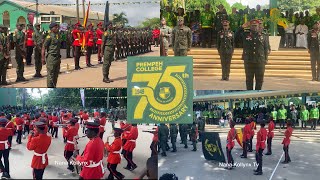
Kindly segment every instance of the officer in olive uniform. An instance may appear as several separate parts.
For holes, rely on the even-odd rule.
[[[35,68],[36,72],[34,76],[35,77],[42,77],[41,72],[42,68],[41,53],[42,48],[43,44],[43,38],[41,30],[40,25],[41,24],[37,23],[35,25],[35,29],[32,38],[34,42],[34,46],[35,46],[34,50]]]
[[[168,127],[164,124],[160,124],[158,131],[159,138],[160,144],[160,148],[161,146],[162,151],[161,155],[164,156],[166,156],[166,153],[167,143],[169,135],[169,131]]]
[[[24,70],[24,64],[23,60],[26,56],[25,45],[26,45],[25,40],[25,33],[23,32],[22,31],[25,25],[23,24],[17,24],[17,29],[14,34],[13,39],[13,40],[15,44],[15,56],[17,64],[16,72],[17,74],[17,78],[16,82],[27,81],[23,76]]]
[[[231,61],[234,50],[234,33],[230,30],[229,25],[229,21],[227,20],[223,20],[223,30],[218,33],[217,42],[217,48],[220,56],[222,68],[222,82],[223,80],[228,81],[229,79],[230,69]]]
[[[183,124],[182,123],[180,132],[182,143],[183,145],[184,143],[184,148],[188,148],[187,143],[188,128],[188,125],[187,124]]]
[[[172,39],[174,54],[174,56],[187,56],[187,52],[191,50],[190,49],[192,44],[192,32],[190,28],[186,26],[184,26],[184,21],[183,17],[179,17],[178,20],[179,25],[174,28],[172,34]]]
[[[109,73],[112,61],[113,61],[114,57],[114,53],[115,37],[114,31],[112,29],[112,23],[111,21],[106,24],[107,29],[104,34],[103,36],[101,49],[101,53],[104,53],[103,55],[101,54],[101,58],[102,56],[104,57],[103,68],[103,82],[108,83],[110,83],[114,81],[110,79],[109,78]]]
[[[208,2],[205,6],[205,11],[201,12],[201,16],[200,21],[202,32],[201,30],[202,48],[206,48],[207,43],[208,44],[208,48],[211,48],[212,38],[212,31],[214,20],[214,14],[210,9],[210,5]]]
[[[176,149],[176,143],[178,131],[177,125],[175,124],[170,124],[170,137],[173,150],[170,152],[174,152],[178,151]]]
[[[320,54],[319,52],[320,44],[319,40],[320,41],[319,37],[320,33],[320,23],[315,23],[317,24],[314,24],[313,28],[308,34],[307,41],[308,39],[308,51],[310,55],[311,64],[312,76],[312,81],[320,81]]]
[[[163,17],[161,21],[160,36],[160,56],[168,56],[168,51],[170,44],[171,40],[170,40],[172,32],[171,28],[166,25],[166,19],[164,18]]]
[[[45,39],[42,50],[42,64],[45,65],[46,63],[47,71],[47,87],[50,88],[55,88],[57,84],[58,76],[60,71],[61,57],[60,53],[61,43],[61,39],[59,33],[59,25],[54,22],[49,25],[50,31],[50,33]],[[47,54],[44,53],[47,52]],[[45,59],[46,56],[46,61]]]
[[[70,29],[70,25],[68,25],[68,28],[66,32],[66,58],[72,58],[70,55],[71,48],[72,44],[72,30]]]
[[[255,90],[261,90],[263,83],[265,68],[265,66],[268,60],[269,46],[266,36],[260,32],[259,31],[259,21],[257,20],[253,20],[251,21],[250,22],[250,33],[248,34],[244,34],[243,37],[243,53],[242,57],[244,61],[245,72],[246,76],[246,82],[247,90],[254,90],[253,85],[253,81],[255,76],[256,82]]]
[[[0,25],[0,85],[9,85],[9,84],[6,80],[7,68],[9,63],[10,55],[10,44],[9,39],[7,35],[7,27]]]

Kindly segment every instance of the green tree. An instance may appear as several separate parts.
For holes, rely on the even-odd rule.
[[[310,13],[315,13],[315,9],[320,6],[320,1],[318,0],[279,0],[278,3],[278,5],[279,9],[284,10],[286,10],[293,9],[295,13],[297,11],[310,10]]]
[[[113,23],[118,26],[124,26],[129,22],[127,18],[126,17],[127,15],[123,12],[119,13],[121,14],[116,14],[118,13],[113,14]]]
[[[243,10],[247,8],[248,7],[238,2],[236,3],[235,3],[230,7],[232,8],[230,9],[235,8],[238,10],[242,9]]]
[[[153,30],[156,26],[158,27],[160,26],[159,21],[160,23],[160,18],[154,17],[156,18],[148,18],[143,21],[139,26],[140,28],[147,27],[151,27]]]

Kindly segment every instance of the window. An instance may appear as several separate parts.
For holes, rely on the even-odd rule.
[[[10,16],[8,11],[5,11],[3,14],[3,25],[7,27],[10,27]]]
[[[22,16],[20,16],[17,21],[17,23],[22,24],[26,24],[26,19]]]
[[[49,21],[50,23],[50,17],[41,17],[41,21]]]
[[[52,21],[55,22],[60,22],[60,17],[52,17]]]

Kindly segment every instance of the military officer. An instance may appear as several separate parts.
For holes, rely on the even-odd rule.
[[[104,33],[102,41],[101,49],[101,58],[102,56],[104,57],[103,68],[103,82],[108,83],[110,83],[114,81],[110,79],[109,78],[109,73],[112,60],[113,62],[114,54],[115,36],[114,32],[112,29],[112,22],[108,22],[106,25],[107,29]],[[104,54],[103,56],[102,54],[103,52]]]
[[[167,142],[169,135],[169,131],[168,127],[164,124],[160,124],[158,132],[159,134],[160,146],[162,150],[162,151],[161,155],[164,156],[166,156],[166,148]]]
[[[199,137],[198,141],[201,142],[203,134],[205,130],[205,123],[203,119],[201,118],[199,118],[198,121],[198,127],[199,133]]]
[[[192,44],[192,33],[190,28],[184,25],[184,21],[183,17],[179,17],[178,20],[179,25],[174,28],[172,34],[172,39],[174,54],[176,56],[187,56],[187,52],[191,50],[190,49]]]
[[[164,18],[161,19],[160,37],[160,48],[161,56],[168,56],[168,51],[170,43],[170,39],[172,32],[171,28],[166,25],[166,19]]]
[[[35,25],[35,29],[32,38],[34,42],[34,46],[35,46],[34,50],[35,68],[36,72],[34,76],[35,77],[42,77],[41,72],[42,68],[41,55],[41,51],[43,43],[43,39],[41,30],[40,25],[41,24],[37,23]]]
[[[17,24],[16,26],[17,28],[14,34],[13,39],[13,40],[15,44],[15,56],[17,64],[17,67],[16,71],[17,75],[17,78],[16,82],[24,81],[28,81],[23,77],[24,69],[24,64],[23,60],[26,56],[25,47],[25,33],[22,31],[25,25],[23,24]]]
[[[74,30],[72,32],[72,36],[74,40],[73,43],[74,54],[75,70],[80,70],[82,69],[79,64],[81,53],[81,49],[83,37],[83,34],[81,30],[80,31],[81,26],[80,23],[78,23],[74,25]]]
[[[250,33],[246,34],[243,35],[243,44],[244,48],[242,57],[244,61],[245,70],[246,76],[246,82],[247,90],[253,90],[253,82],[254,76],[256,79],[256,85],[255,90],[261,90],[263,83],[264,74],[265,70],[265,66],[268,60],[269,46],[266,36],[260,32],[259,31],[259,21],[257,20],[253,20],[251,21],[250,22]],[[245,27],[245,25],[242,26]]]
[[[178,151],[176,149],[176,143],[178,131],[177,125],[175,124],[170,124],[170,138],[173,150],[170,152],[174,152]]]
[[[319,49],[320,41],[319,37],[320,29],[320,23],[316,23],[313,27],[313,29],[309,32],[307,37],[308,43],[308,51],[310,55],[311,64],[312,76],[312,81],[320,81],[320,56]]]
[[[26,43],[26,49],[27,47],[26,51],[27,55],[26,56],[26,61],[27,65],[32,65],[31,60],[32,62],[32,57],[34,45],[34,42],[32,38],[33,36],[34,31],[33,28],[32,24],[28,24],[28,30],[26,32],[26,37],[25,35],[26,41],[25,39]]]
[[[211,48],[212,38],[212,30],[214,22],[214,16],[213,12],[210,9],[210,5],[208,2],[205,6],[205,11],[201,12],[200,24],[202,31],[201,30],[202,44],[202,48],[206,48],[207,43],[208,44],[208,48]]]
[[[256,152],[256,159],[258,166],[256,170],[254,170],[254,175],[261,175],[263,174],[262,169],[262,154],[265,148],[265,142],[267,138],[267,130],[263,127],[265,127],[265,122],[262,121],[260,124],[261,127],[257,134]]]
[[[198,130],[198,126],[197,128],[196,122],[193,122],[192,126],[191,127],[191,132],[190,134],[193,147],[192,151],[197,151],[197,145],[196,147],[197,142]]]
[[[98,63],[101,64],[102,64],[101,49],[102,40],[103,32],[103,26],[102,22],[101,22],[97,24],[97,28],[96,33],[97,41],[96,43],[98,47]]]
[[[0,85],[7,85],[9,84],[6,80],[7,69],[9,61],[10,55],[10,44],[9,39],[6,33],[7,29],[5,26],[1,25],[0,26]]]
[[[87,67],[90,67],[95,66],[91,64],[91,55],[93,50],[94,42],[94,37],[93,26],[91,22],[89,25],[88,23],[87,31],[85,33],[85,41],[86,45],[85,43],[86,51],[86,63]]]
[[[220,56],[222,68],[222,81],[224,80],[228,81],[229,79],[230,69],[231,61],[234,50],[234,33],[230,30],[229,25],[229,21],[227,20],[225,20],[221,23],[223,23],[223,30],[219,32],[217,39],[217,48]]]
[[[50,30],[50,34],[46,37],[42,50],[42,65],[46,65],[48,74],[47,77],[47,87],[50,88],[55,88],[57,84],[58,76],[60,71],[61,57],[60,52],[61,40],[59,34],[59,25],[54,22],[49,25]],[[45,57],[45,52],[47,52],[47,54]]]

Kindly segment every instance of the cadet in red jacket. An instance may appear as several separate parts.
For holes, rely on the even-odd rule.
[[[125,176],[116,170],[118,164],[120,164],[121,160],[120,152],[122,145],[121,137],[121,133],[124,132],[119,128],[114,128],[114,135],[115,139],[111,145],[109,145],[108,139],[107,142],[106,141],[105,146],[107,150],[109,153],[107,160],[108,164],[107,163],[107,167],[110,172],[108,179],[114,179],[115,176],[118,180],[121,179],[123,179]]]
[[[247,158],[247,152],[249,143],[250,145],[251,134],[251,130],[250,119],[248,118],[246,118],[245,122],[246,124],[244,128],[243,129],[243,155],[242,153],[241,158]]]
[[[86,63],[87,67],[89,67],[94,66],[91,63],[91,56],[94,44],[94,37],[93,26],[91,22],[90,24],[88,24],[87,30],[85,34],[85,41],[86,45],[85,43],[86,51]]]
[[[8,119],[6,126],[4,127],[10,130],[10,136],[8,138],[9,146],[10,144],[9,150],[11,150],[12,142],[12,137],[14,134],[15,130],[14,123],[10,120],[12,120],[12,117],[9,113],[6,117],[7,121]]]
[[[100,117],[100,113],[97,111],[99,110],[95,110],[94,114],[94,118],[99,118]]]
[[[22,133],[24,122],[24,121],[20,116],[20,114],[17,114],[15,119],[17,130],[18,136],[17,134],[16,142],[19,144],[21,144],[21,139]]]
[[[285,164],[290,163],[288,162],[292,162],[291,161],[288,150],[289,150],[290,138],[292,134],[293,130],[292,126],[291,128],[292,125],[290,121],[288,121],[287,126],[287,128],[284,134],[285,136],[282,143],[283,145],[283,149],[285,153],[285,160],[281,163]]]
[[[133,151],[136,146],[136,140],[138,137],[138,133],[137,124],[132,124],[130,131],[130,133],[128,134],[126,143],[123,148],[124,152],[123,154],[125,159],[127,160],[127,166],[123,168],[132,171],[137,168],[137,165],[133,162],[132,157],[133,159]]]
[[[76,23],[74,26],[74,30],[72,32],[72,36],[74,40],[73,43],[74,52],[74,56],[75,70],[79,70],[82,69],[79,64],[81,54],[81,50],[83,35],[81,31],[78,29],[81,27],[80,23]]]
[[[233,169],[234,165],[234,162],[231,152],[235,144],[234,145],[234,140],[236,137],[236,131],[234,127],[235,126],[235,122],[234,121],[230,121],[230,128],[231,128],[228,133],[227,140],[226,150],[227,154],[228,163],[228,167],[225,168],[230,170]]]
[[[67,137],[67,142],[65,146],[64,155],[68,163],[68,169],[73,172],[74,170],[74,166],[70,164],[70,158],[71,158],[73,154],[75,149],[75,145],[78,132],[77,127],[76,129],[75,125],[77,121],[76,119],[71,119],[70,122],[70,126],[64,128],[66,139]]]
[[[266,123],[262,122],[260,124],[261,127],[257,134],[256,152],[256,159],[258,166],[256,170],[254,170],[254,174],[257,175],[261,175],[263,174],[262,169],[262,155],[263,151],[265,148],[265,143],[267,136],[267,130],[264,128]]]
[[[252,152],[253,150],[252,149],[253,143],[252,142],[255,132],[254,131],[256,128],[256,126],[253,118],[250,118],[251,133],[251,137],[249,141],[250,141],[250,144],[248,149],[250,149],[247,151]]]
[[[102,62],[101,51],[102,37],[104,33],[103,28],[102,22],[101,22],[97,24],[97,28],[96,33],[97,41],[96,43],[98,47],[98,60],[99,64],[100,64],[104,63]]]
[[[78,114],[78,115],[80,118],[80,124],[82,124],[82,120],[83,120],[82,116],[83,114],[83,110],[80,110]]]
[[[103,140],[103,135],[105,131],[106,117],[106,113],[104,112],[101,113],[100,124],[100,128],[99,135],[102,140]]]
[[[33,25],[32,24],[28,24],[28,30],[26,32],[26,37],[25,35],[26,41],[26,46],[27,50],[26,55],[26,61],[27,65],[32,65],[31,60],[32,62],[32,57],[34,45],[34,42],[32,37],[34,32],[33,27]]]
[[[270,121],[268,127],[267,143],[267,148],[268,152],[264,155],[271,155],[272,153],[272,148],[271,150],[272,144],[272,140],[274,136],[274,132],[273,131],[275,127],[275,125],[272,117],[271,116]]]
[[[87,136],[90,140],[87,144],[85,148],[82,156],[78,155],[75,159],[82,165],[82,170],[80,174],[80,178],[83,179],[100,179],[103,177],[104,173],[103,163],[102,163],[104,155],[104,144],[100,137],[98,136],[99,134],[99,124],[95,122],[88,122],[87,125],[87,133],[86,131]]]
[[[24,126],[23,135],[25,135],[26,131],[28,135],[30,131],[29,127],[30,123],[30,116],[26,113],[23,114]]]
[[[54,111],[52,118],[52,124],[53,128],[52,137],[58,138],[57,134],[58,136],[58,128],[57,124],[59,123],[59,119],[56,113]]]
[[[88,111],[84,111],[83,116],[82,114],[83,122],[83,134],[85,134],[86,128],[86,123],[87,123],[89,119],[89,116],[87,112]]]
[[[5,127],[7,123],[7,119],[5,118],[0,118],[0,170],[3,172],[2,175],[1,179],[5,179],[10,178],[9,165],[9,159],[10,145],[8,141],[8,138],[11,134],[11,130],[10,130],[6,128]],[[3,166],[2,159],[2,155],[4,160],[4,164]]]
[[[40,121],[39,121],[34,124],[39,134],[37,137],[34,137],[33,132],[28,138],[27,149],[31,151],[33,150],[34,151],[34,155],[32,161],[31,166],[33,169],[33,179],[42,180],[45,168],[48,166],[48,158],[47,151],[51,143],[51,137],[46,134],[45,130],[46,124]]]

